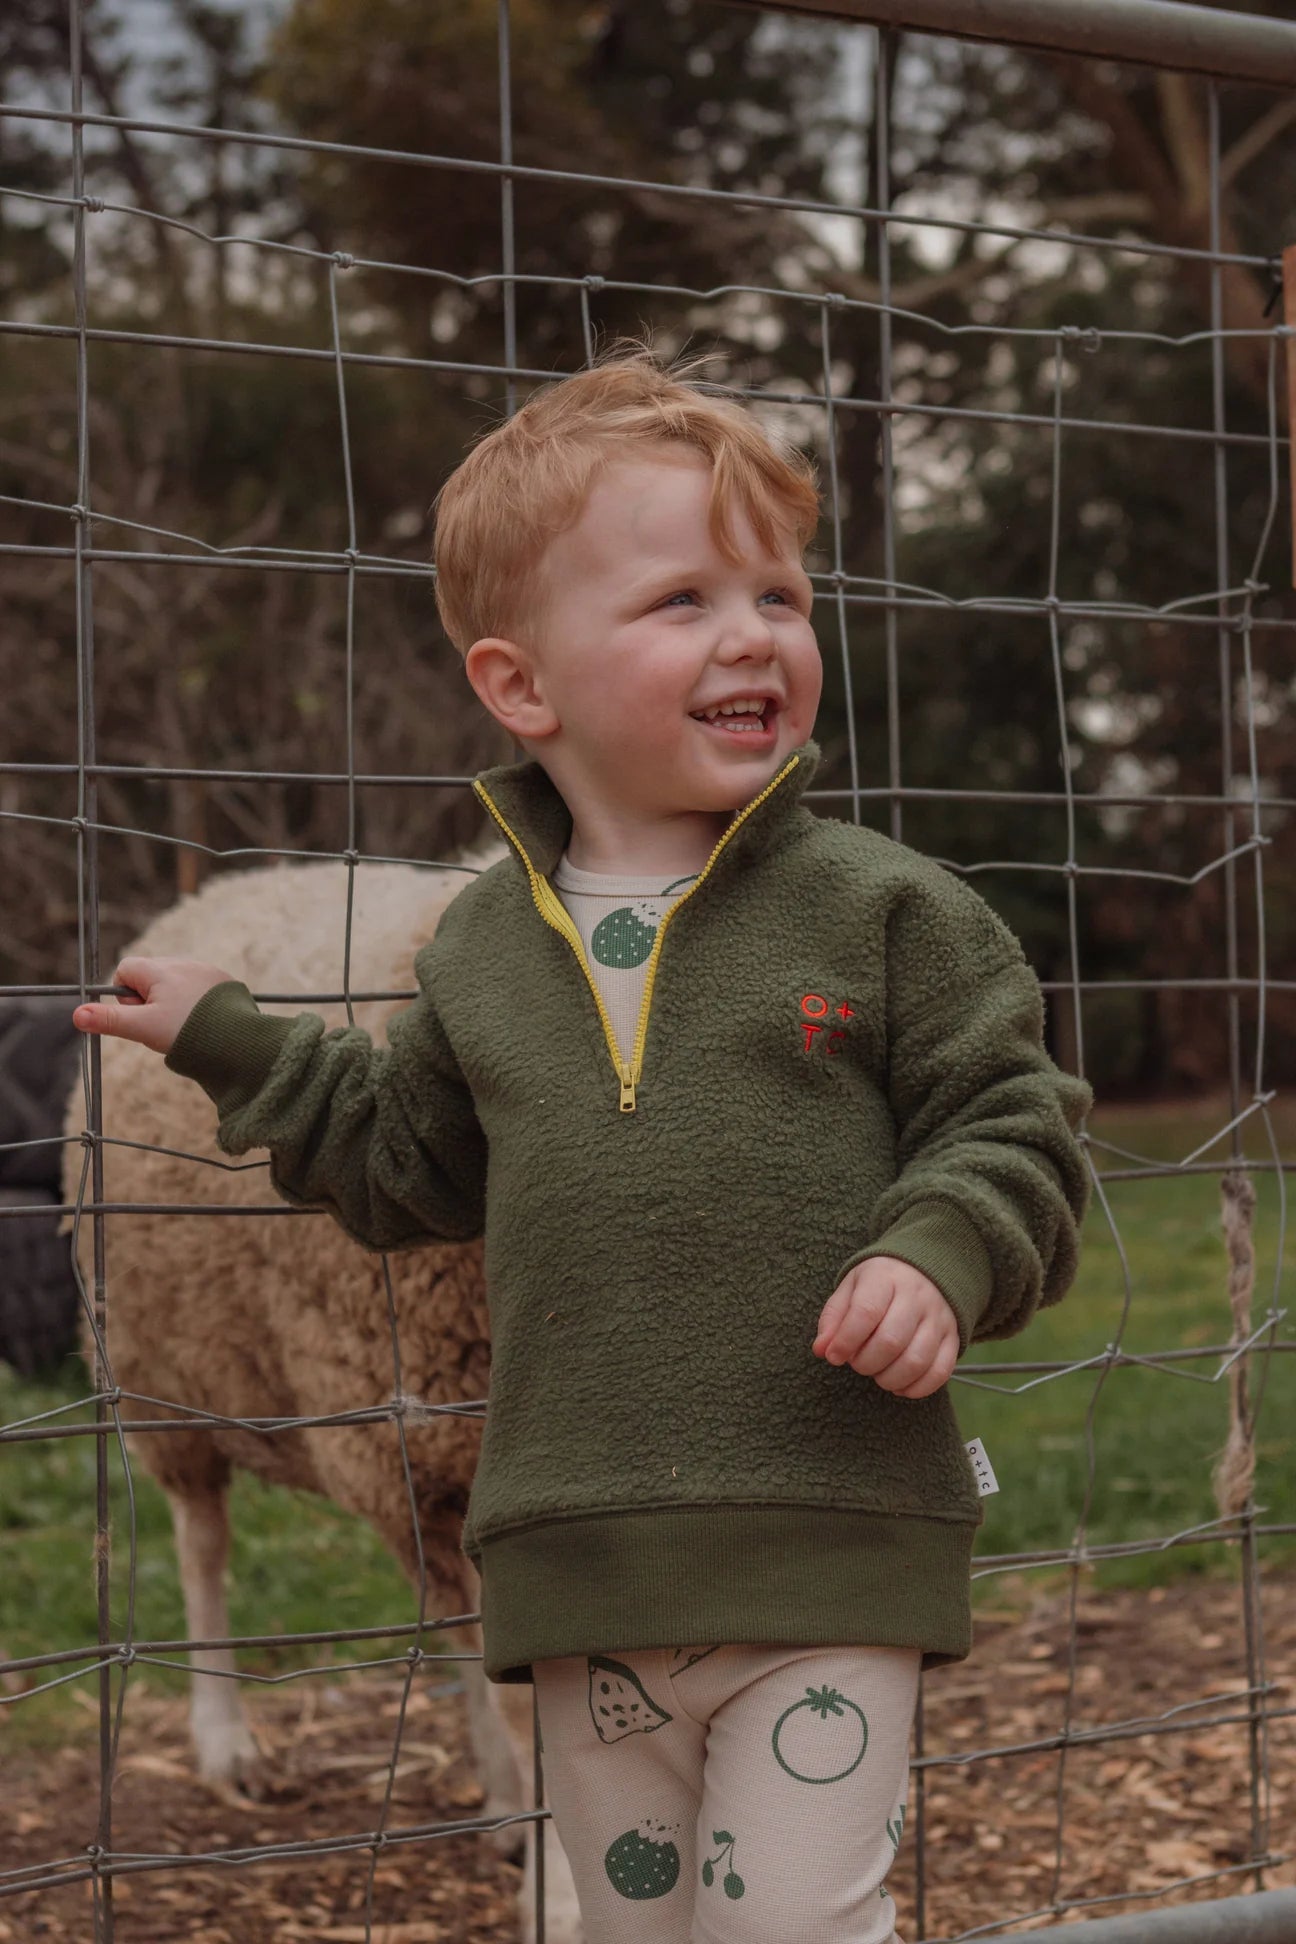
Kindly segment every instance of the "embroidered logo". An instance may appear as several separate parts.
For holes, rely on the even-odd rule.
[[[831,1024],[833,1019],[848,1020],[856,1015],[846,999],[835,1005],[827,996],[812,992],[803,995],[800,1001],[800,1024],[803,1035],[803,1051],[808,1057],[820,1048],[825,1056],[832,1057],[840,1054],[840,1044],[846,1036],[844,1027],[836,1027]]]

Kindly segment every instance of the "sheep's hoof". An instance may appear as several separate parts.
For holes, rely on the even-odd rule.
[[[546,1873],[545,1932],[546,1944],[585,1944],[585,1934],[581,1921],[578,1902],[568,1863],[551,1823],[546,1825]],[[536,1944],[534,1861],[529,1855],[523,1881],[517,1897],[516,1910],[521,1944]]]
[[[209,1792],[230,1806],[245,1808],[253,1804],[266,1804],[276,1797],[282,1798],[289,1793],[282,1785],[277,1786],[263,1764],[250,1763],[240,1768],[233,1776],[222,1778],[203,1778]]]
[[[205,1741],[199,1752],[199,1776],[208,1790],[222,1800],[234,1806],[265,1802],[284,1791],[249,1732],[241,1726],[237,1731],[221,1732]]]
[[[584,1944],[585,1936],[577,1910],[561,1910],[556,1913],[547,1907],[545,1927],[546,1944]],[[533,1903],[529,1897],[524,1901],[520,1896],[518,1906],[518,1924],[522,1944],[536,1944],[536,1929]]]
[[[253,1771],[245,1776],[241,1775],[235,1780],[207,1780],[204,1784],[211,1795],[228,1806],[238,1809],[246,1809],[253,1805],[265,1805],[276,1792],[268,1780],[259,1772]]]

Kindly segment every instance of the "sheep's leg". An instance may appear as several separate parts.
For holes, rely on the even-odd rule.
[[[476,1774],[486,1795],[480,1815],[491,1819],[515,1815],[530,1804],[531,1775],[530,1752],[522,1750],[501,1710],[497,1685],[486,1680],[479,1657],[459,1662]],[[492,1844],[505,1856],[520,1855],[526,1827],[512,1823],[491,1835]],[[480,1610],[480,1580],[466,1557],[462,1562],[464,1610]],[[480,1656],[482,1645],[480,1625],[473,1623],[456,1630],[466,1651]]]
[[[492,1684],[483,1675],[480,1660],[461,1663],[477,1772],[486,1793],[483,1817],[513,1815],[532,1806],[534,1798],[534,1689],[528,1684]],[[547,1944],[583,1944],[579,1905],[569,1864],[550,1817],[541,1822],[509,1824],[491,1837],[505,1854],[516,1854],[521,1840],[525,1841],[524,1877],[518,1900],[519,1931],[523,1944],[535,1944],[535,1830],[544,1830],[545,1898],[545,1932]],[[480,1604],[480,1584],[469,1562],[464,1561],[465,1597],[474,1608]],[[462,1629],[465,1638],[472,1633],[474,1649],[480,1650],[480,1628]]]
[[[522,1944],[535,1944],[536,1858],[535,1832],[542,1829],[544,1838],[545,1944],[582,1944],[583,1936],[577,1894],[568,1861],[551,1816],[540,1822],[528,1822],[523,1882],[518,1897],[519,1928]],[[534,1688],[528,1684],[489,1684],[518,1752],[518,1762],[525,1764],[527,1807],[534,1803],[533,1773],[534,1749]]]
[[[233,1650],[228,1648],[191,1649],[191,1728],[200,1774],[206,1782],[256,1796],[264,1791],[260,1756],[248,1725],[236,1680]],[[229,1630],[225,1580],[229,1541],[228,1500],[223,1484],[182,1494],[173,1488],[167,1491],[174,1526],[188,1637],[192,1640],[228,1638]]]
[[[517,1815],[530,1801],[529,1793],[518,1763],[521,1751],[516,1748],[504,1720],[493,1684],[485,1680],[479,1660],[462,1661],[461,1668],[475,1770],[486,1796],[480,1815],[491,1819]],[[493,1834],[494,1845],[504,1854],[512,1856],[520,1853],[524,1832],[522,1824],[510,1824]]]

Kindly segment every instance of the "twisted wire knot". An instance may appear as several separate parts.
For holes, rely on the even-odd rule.
[[[1074,325],[1060,327],[1059,336],[1066,340],[1079,343],[1082,349],[1092,353],[1100,349],[1102,340],[1099,332],[1095,326],[1081,327]]]

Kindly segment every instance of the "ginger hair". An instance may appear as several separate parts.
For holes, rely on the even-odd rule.
[[[460,654],[486,636],[525,640],[543,631],[547,594],[542,562],[552,540],[577,522],[596,478],[611,461],[633,456],[669,458],[669,447],[704,458],[713,467],[708,526],[717,551],[733,565],[741,559],[732,521],[733,502],[739,502],[762,546],[775,553],[790,535],[800,556],[816,532],[821,504],[815,462],[797,447],[777,441],[738,402],[708,395],[686,380],[708,357],[664,365],[648,344],[621,337],[599,354],[588,367],[533,392],[516,412],[480,437],[434,498],[436,601],[443,628]]]

